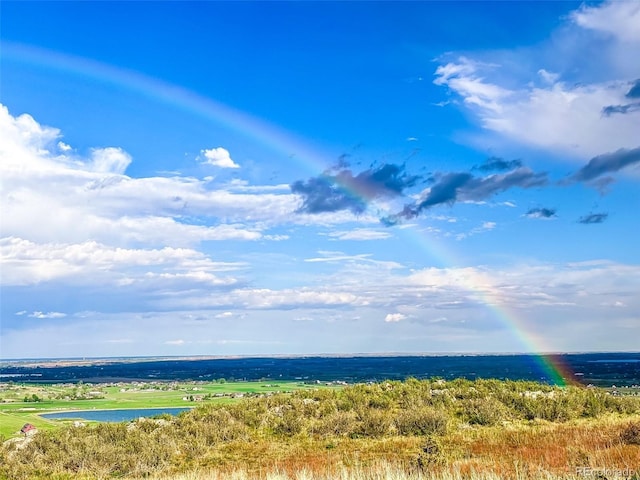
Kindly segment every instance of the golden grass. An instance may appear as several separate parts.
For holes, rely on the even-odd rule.
[[[563,424],[544,422],[510,424],[492,427],[463,427],[441,438],[428,440],[423,437],[396,437],[381,439],[341,439],[337,441],[277,442],[266,440],[249,444],[242,442],[229,444],[212,456],[209,469],[200,468],[188,473],[157,476],[157,480],[220,480],[224,479],[299,480],[383,480],[416,480],[509,479],[518,480],[541,479],[577,479],[586,477],[578,472],[579,467],[590,467],[596,471],[603,468],[621,471],[636,471],[640,479],[640,446],[620,443],[620,434],[632,420],[640,421],[640,416],[623,418],[616,416],[608,416],[595,420],[580,420]],[[432,446],[430,453],[423,451]]]
[[[479,480],[508,479],[518,480],[541,479],[571,479],[586,478],[576,470],[581,467],[635,471],[640,478],[640,446],[620,443],[620,433],[633,419],[609,416],[598,420],[582,420],[564,424],[541,422],[490,427],[461,428],[439,439],[426,439],[422,437],[396,437],[380,439],[342,439],[337,441],[277,442],[266,440],[249,445],[244,442],[230,444],[209,459],[211,463],[208,468],[200,468],[188,473],[153,477],[162,480],[216,480],[220,479],[303,480],[450,480],[475,479]],[[425,458],[424,448],[438,444],[436,448],[431,450],[432,462],[427,458],[420,465],[419,458]]]

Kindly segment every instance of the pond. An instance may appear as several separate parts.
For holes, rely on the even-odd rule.
[[[173,407],[169,408],[124,409],[100,410],[68,411],[42,414],[40,416],[47,419],[56,420],[78,419],[91,421],[106,422],[117,422],[130,421],[142,417],[151,417],[163,414],[176,415],[185,411],[191,410],[191,407]]]

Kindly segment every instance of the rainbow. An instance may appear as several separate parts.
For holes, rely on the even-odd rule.
[[[0,56],[21,63],[77,75],[81,77],[91,79],[103,84],[124,89],[154,101],[160,102],[229,128],[238,133],[258,142],[277,153],[286,153],[287,157],[294,153],[301,165],[309,169],[310,173],[314,174],[325,169],[330,156],[316,147],[311,148],[308,141],[296,138],[293,134],[277,127],[265,121],[189,90],[137,72],[109,65],[93,60],[26,45],[10,42],[0,42]]]
[[[536,334],[527,323],[514,309],[509,306],[509,302],[491,277],[477,268],[469,268],[457,279],[459,286],[476,295],[479,302],[485,305],[500,322],[508,328],[524,350],[532,355],[540,370],[548,381],[556,385],[565,386],[571,384],[579,384],[576,379],[575,373],[563,357],[546,347],[545,339]],[[442,260],[445,267],[455,264],[455,256],[450,250],[435,239],[428,239],[424,237],[418,237],[418,243],[427,247],[431,254]]]
[[[148,98],[183,110],[228,127],[278,153],[285,153],[287,157],[294,153],[298,163],[309,170],[311,175],[316,175],[326,169],[329,156],[291,133],[260,119],[181,87],[129,70],[119,68],[88,59],[16,43],[2,42],[0,46],[0,55],[15,61],[76,75],[127,90]],[[459,280],[459,285],[470,292],[474,293],[511,332],[526,352],[532,354],[548,381],[558,385],[575,383],[574,373],[560,356],[545,352],[544,343],[508,304],[501,292],[489,276],[477,268],[467,270]],[[413,229],[401,229],[405,234],[413,236],[413,240],[434,259],[445,267],[454,265],[455,255],[445,246]],[[359,197],[366,195],[345,184],[344,188]]]

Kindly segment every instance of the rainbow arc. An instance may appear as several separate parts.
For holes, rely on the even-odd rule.
[[[278,127],[251,115],[181,87],[132,71],[108,65],[92,60],[25,45],[1,42],[1,55],[13,60],[43,68],[79,76],[108,84],[181,109],[230,128],[258,142],[277,153],[284,153],[286,158],[291,158],[291,153],[295,152],[295,157],[313,176],[325,170],[327,156],[310,147],[309,143]],[[544,341],[536,335],[513,307],[489,275],[471,267],[459,278],[459,285],[475,295],[512,333],[526,353],[534,354],[538,364],[548,381],[560,385],[575,383],[575,377],[570,367],[560,356],[544,352]],[[402,229],[404,235],[413,236],[412,240],[438,262],[448,266],[454,265],[455,254],[434,240],[412,229]],[[345,181],[341,186],[351,194],[366,201],[368,194]]]

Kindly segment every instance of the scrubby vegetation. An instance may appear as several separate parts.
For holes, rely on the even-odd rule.
[[[233,471],[248,478],[265,477],[267,472],[280,472],[282,477],[297,478],[303,471],[308,478],[403,478],[372,475],[382,468],[404,473],[405,478],[466,478],[473,473],[478,478],[553,478],[570,475],[580,466],[626,468],[640,464],[640,398],[609,395],[602,390],[576,387],[554,387],[533,382],[412,380],[352,386],[339,390],[309,390],[239,401],[231,404],[206,404],[180,416],[141,420],[128,424],[104,424],[39,433],[29,440],[4,444],[0,454],[0,478],[15,479],[48,478],[123,478],[196,474],[192,478],[211,478]]]

